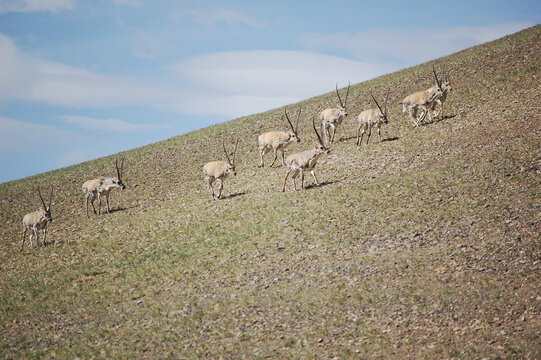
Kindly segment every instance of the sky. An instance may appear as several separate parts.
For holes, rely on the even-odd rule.
[[[540,23],[541,1],[427,1],[299,0],[250,1],[84,0],[0,0],[0,183],[9,181],[127,150],[232,119],[268,110],[332,91],[337,83],[342,87],[427,61],[510,34]]]

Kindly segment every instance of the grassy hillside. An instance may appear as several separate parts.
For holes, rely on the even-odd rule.
[[[414,129],[397,104],[405,95],[432,85],[431,62],[352,86],[348,118],[336,134],[346,139],[333,145],[330,154],[321,158],[316,170],[321,186],[313,186],[312,177],[306,176],[307,190],[280,192],[285,168],[258,168],[257,135],[266,130],[287,128],[280,109],[231,121],[110,157],[0,185],[0,355],[5,358],[241,358],[541,358],[541,140],[541,25],[510,36],[435,61],[448,66],[454,90],[446,103],[446,118]],[[114,174],[114,158],[125,157],[125,190],[111,193],[112,213],[86,218],[81,185],[87,179],[103,174]],[[35,187],[54,185],[53,223],[49,225],[49,246],[19,251],[22,215],[39,208]],[[380,96],[391,86],[390,121],[383,129],[384,142],[372,142],[358,151],[355,146],[356,114],[370,105],[369,90]],[[224,159],[220,139],[240,139],[237,161],[238,176],[225,180],[223,201],[213,201],[203,181],[202,166],[207,161]],[[311,148],[316,141],[310,123],[327,102],[336,103],[334,91],[302,102],[303,115],[299,124],[301,143],[293,145],[288,153]],[[294,114],[298,105],[287,107]]]

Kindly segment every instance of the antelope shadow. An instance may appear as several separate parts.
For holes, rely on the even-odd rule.
[[[438,123],[448,119],[451,119],[457,116],[457,114],[452,114],[450,115],[446,115],[442,117],[439,117],[428,122],[424,122],[422,125],[424,126]]]
[[[245,192],[239,192],[235,193],[222,197],[222,201],[224,199],[234,198],[240,196],[242,196],[246,194]]]
[[[331,184],[337,183],[340,181],[338,180],[334,180],[332,181],[326,181],[322,182],[317,185],[316,184],[312,184],[305,186],[305,190],[310,190],[308,189],[323,187],[329,185],[333,185]]]

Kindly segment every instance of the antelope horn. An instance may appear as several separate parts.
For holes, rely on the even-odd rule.
[[[53,190],[53,186],[51,184],[51,189],[49,203],[49,209],[50,209],[52,201]]]
[[[225,143],[223,139],[222,143],[224,152],[227,158],[229,163],[232,164],[228,153],[227,152],[227,151],[225,147]]]
[[[347,104],[348,95],[349,95],[350,86],[350,82],[348,80],[348,86],[346,95],[344,103],[344,108],[346,108]]]
[[[47,208],[42,196],[40,190],[39,185],[38,188],[38,194],[42,203],[42,204],[45,209]]]
[[[296,122],[294,133],[297,135],[298,133],[298,124],[302,109],[302,107],[299,107],[299,111],[298,116]]]
[[[285,113],[286,119],[288,122],[290,126],[292,131],[295,133],[295,130],[288,116],[287,111],[285,108],[284,111]]]
[[[123,176],[123,167],[124,157],[121,161],[120,173],[120,177],[121,176]],[[119,180],[120,180],[120,178],[119,176]]]
[[[319,143],[323,146],[324,146],[322,139],[316,128],[315,123],[315,119],[313,119],[313,128],[318,138]]]
[[[441,90],[441,81],[438,79],[437,74],[435,70],[434,64],[433,66],[433,72],[438,86]]]
[[[387,112],[387,106],[389,95],[390,90],[390,86],[389,85],[388,89],[385,99],[384,107],[385,111],[384,115],[385,114],[386,116]]]
[[[118,165],[118,160],[115,160],[115,165],[117,173],[117,176],[119,180],[121,176],[120,171]]]
[[[237,148],[239,141],[238,139],[237,139],[234,150],[233,155],[233,165],[235,165],[236,157]]]
[[[339,94],[337,86],[337,82],[336,85],[336,93],[337,95],[342,108],[344,108],[344,105]]]
[[[384,113],[379,104],[372,93],[371,91],[370,93],[372,98],[376,104],[382,114],[384,114]]]

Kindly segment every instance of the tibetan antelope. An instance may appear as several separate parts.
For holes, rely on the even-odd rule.
[[[427,114],[430,118],[429,109],[433,107],[437,99],[441,98],[443,92],[440,87],[440,83],[437,77],[434,67],[433,66],[433,70],[436,80],[438,86],[435,86],[423,91],[416,92],[410,95],[403,99],[402,103],[403,107],[402,112],[408,111],[410,117],[414,123],[414,127],[419,125],[419,122],[423,122]],[[422,110],[421,115],[417,118],[417,111]]]
[[[443,106],[448,94],[453,90],[450,83],[450,77],[445,67],[442,73],[443,77],[442,80],[439,80],[433,66],[433,70],[436,80],[437,84],[437,88],[441,90],[442,92],[441,96],[435,98],[428,110],[435,113],[434,117],[438,117],[440,114],[443,118]],[[435,109],[438,104],[440,107],[439,111],[436,113]],[[433,91],[436,92],[436,87],[432,87]]]
[[[330,143],[333,143],[337,127],[338,127],[348,114],[346,108],[347,104],[347,100],[349,93],[350,85],[348,82],[348,86],[346,96],[344,102],[342,102],[336,83],[336,93],[341,106],[340,108],[328,108],[323,110],[320,114],[319,118],[320,118],[322,130],[325,142],[325,144],[328,144],[330,138]]]
[[[89,198],[92,197],[90,201],[93,208],[94,214],[96,214],[96,210],[94,206],[94,201],[97,195],[99,201],[98,206],[98,214],[101,214],[101,200],[104,195],[106,199],[107,213],[110,213],[109,198],[109,194],[113,188],[119,188],[123,191],[126,187],[122,181],[124,159],[122,159],[120,169],[119,169],[117,159],[115,162],[117,177],[107,177],[101,176],[97,178],[87,181],[82,185],[82,189],[85,195],[86,201],[86,211],[87,217],[89,216],[88,209]]]
[[[292,131],[277,131],[265,132],[258,137],[259,146],[261,161],[258,167],[263,167],[264,163],[263,156],[271,150],[274,152],[274,159],[270,167],[273,166],[277,158],[278,151],[281,151],[282,161],[282,165],[285,165],[284,160],[284,151],[289,145],[295,142],[300,142],[300,138],[298,136],[298,123],[302,109],[299,108],[299,112],[297,118],[295,127],[293,127],[292,123],[287,114],[287,110],[285,110],[285,115]]]
[[[45,203],[38,187],[38,194],[40,198],[42,205],[41,209],[25,215],[22,222],[23,224],[23,228],[21,250],[21,252],[24,248],[25,239],[27,231],[30,230],[30,243],[34,249],[33,237],[36,236],[37,245],[40,246],[39,239],[39,230],[43,230],[43,244],[45,247],[46,241],[46,230],[47,223],[53,221],[51,213],[51,204],[53,191],[53,187],[51,185],[51,189],[49,201],[49,205],[47,207]]]
[[[390,88],[389,88],[386,95],[384,102],[384,108],[383,110],[371,92],[371,95],[373,100],[377,106],[377,109],[373,108],[368,110],[362,111],[358,116],[357,143],[358,148],[361,148],[362,139],[366,130],[368,130],[367,140],[366,143],[368,144],[371,133],[373,127],[378,129],[377,130],[379,141],[381,143],[381,133],[380,135],[381,126],[388,123],[387,103],[388,101]]]
[[[320,135],[317,131],[314,119],[313,121],[313,127],[318,139],[319,144],[313,149],[290,155],[286,158],[286,164],[288,168],[287,172],[285,176],[282,191],[285,192],[285,188],[288,177],[291,172],[295,172],[292,176],[295,190],[297,190],[296,182],[296,178],[300,172],[301,178],[301,189],[304,189],[304,171],[310,171],[315,181],[316,186],[319,184],[314,171],[318,158],[323,154],[327,154],[331,151],[323,145],[324,144]]]
[[[235,160],[238,143],[237,139],[233,153],[233,159],[232,162],[227,151],[224,144],[226,143],[222,142],[224,152],[227,158],[227,162],[221,161],[216,161],[210,162],[204,165],[203,171],[205,179],[210,190],[212,195],[213,200],[215,200],[215,195],[214,190],[212,185],[215,180],[220,180],[219,188],[218,199],[221,199],[223,187],[223,180],[230,174],[236,177]]]

